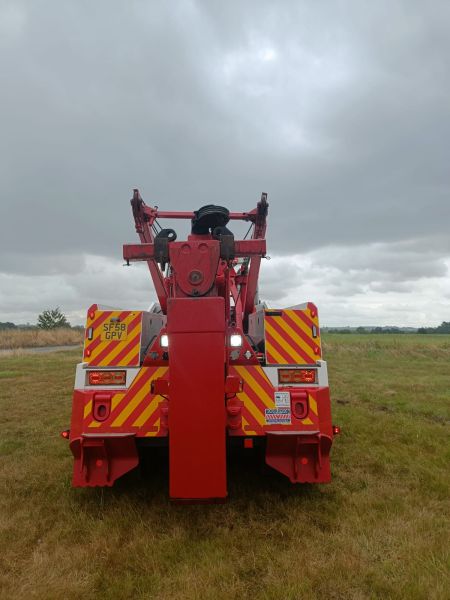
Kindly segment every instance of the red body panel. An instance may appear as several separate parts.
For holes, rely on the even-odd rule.
[[[180,297],[203,296],[211,291],[214,285],[219,262],[220,254],[219,242],[215,240],[193,241],[190,240],[185,242],[173,242],[170,246],[170,262],[174,271],[175,296]]]
[[[267,439],[266,454],[266,463],[288,477],[294,483],[326,483],[331,480],[330,463],[329,455],[333,436],[329,392],[328,388],[309,389],[307,394],[310,400],[308,419],[312,421],[312,425],[307,426],[303,425],[302,420],[295,418],[295,411],[293,407],[292,425],[282,429],[273,427],[266,428]],[[316,401],[316,419],[311,408],[311,396]],[[297,402],[295,394],[291,400],[293,404]],[[297,396],[302,392],[298,389]]]
[[[318,433],[314,435],[298,433],[298,435],[272,434],[267,435],[266,463],[288,477],[292,483],[328,483],[331,479],[329,453],[331,446],[331,438]]]
[[[170,464],[170,497],[177,499],[199,499],[204,500],[225,497],[227,493],[226,480],[226,449],[225,438],[224,377],[225,355],[224,351],[225,335],[224,298],[211,298],[195,299],[182,298],[168,300],[168,331],[170,342],[169,352],[176,358],[170,368],[169,450]]]
[[[74,459],[72,485],[76,487],[95,486],[111,486],[117,478],[136,467],[138,463],[138,455],[133,435],[124,436],[119,433],[114,437],[106,437],[102,434],[87,436],[83,435],[84,425],[85,395],[82,391],[74,391],[70,436],[70,446]]]
[[[231,213],[224,207],[207,205],[194,212],[162,212],[146,205],[136,189],[131,202],[136,228],[141,244],[124,244],[123,254],[126,261],[147,261],[159,303],[147,311],[108,310],[93,304],[88,311],[84,363],[78,365],[73,402],[71,430],[64,432],[74,457],[73,486],[111,486],[115,480],[138,465],[140,453],[148,446],[169,446],[170,497],[177,501],[220,501],[227,497],[226,449],[228,443],[251,451],[257,438],[266,441],[266,463],[296,483],[330,482],[330,451],[333,435],[339,429],[332,426],[326,363],[321,360],[320,334],[317,308],[311,302],[284,309],[267,309],[256,297],[261,260],[266,254],[267,195],[263,194],[255,209],[245,213]],[[157,218],[192,219],[191,236],[179,242],[175,230],[161,228]],[[230,220],[249,221],[252,232],[248,239],[236,239],[227,226]],[[297,379],[308,370],[315,372],[313,379]],[[116,368],[122,373],[107,373],[101,371]]]
[[[91,438],[84,437],[72,439],[70,443],[71,450],[74,457],[74,466],[72,483],[73,487],[98,486],[112,486],[115,480],[136,467],[139,461],[135,441],[132,436],[109,438],[100,436]]]

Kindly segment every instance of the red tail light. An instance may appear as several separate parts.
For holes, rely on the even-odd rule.
[[[333,435],[339,435],[341,433],[341,429],[340,426],[335,425],[334,424],[332,428],[333,432]]]
[[[70,430],[65,430],[60,433],[60,434],[62,438],[67,439],[70,437]]]
[[[316,383],[316,369],[307,369],[300,368],[296,369],[278,369],[278,379],[280,384],[312,383]]]
[[[125,385],[126,381],[126,370],[99,370],[95,371],[88,371],[88,381],[89,385],[100,385],[104,386],[113,385]]]

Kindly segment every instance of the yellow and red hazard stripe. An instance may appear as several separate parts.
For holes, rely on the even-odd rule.
[[[236,394],[237,398],[243,403],[242,410],[242,431],[239,435],[264,435],[265,430],[290,430],[297,431],[300,423],[308,429],[313,429],[318,428],[319,419],[318,416],[318,406],[313,392],[308,391],[308,399],[309,409],[307,417],[299,421],[291,416],[291,425],[267,425],[266,421],[265,410],[276,408],[274,397],[275,389],[260,365],[239,366],[235,366],[230,367],[230,374],[239,377],[243,382],[243,391]]]
[[[230,373],[240,378],[243,382],[243,391],[237,394],[238,399],[243,402],[242,414],[243,430],[246,435],[263,435],[265,423],[265,408],[275,408],[273,390],[273,386],[259,365],[252,366],[234,366],[230,368]]]
[[[160,404],[164,400],[162,396],[151,394],[151,381],[167,375],[168,367],[142,367],[128,390],[111,391],[111,411],[107,420],[100,422],[94,419],[92,413],[94,392],[86,396],[83,419],[83,433],[93,433],[135,432],[139,436],[158,436],[160,432]],[[308,429],[318,428],[318,409],[314,391],[308,390],[309,411],[307,417],[299,421],[292,417],[290,425],[267,425],[266,420],[266,409],[276,409],[274,397],[275,389],[260,365],[236,366],[230,366],[230,374],[239,377],[243,382],[243,390],[237,393],[237,397],[242,403],[242,429],[238,435],[262,435],[269,430],[297,430],[300,424]]]
[[[96,432],[102,432],[139,431],[139,435],[152,436],[158,435],[160,427],[160,416],[159,405],[163,398],[158,395],[151,394],[151,382],[167,374],[168,367],[142,367],[128,390],[112,392],[111,405],[111,411],[107,420],[100,422],[95,420],[92,415],[92,398],[87,399],[84,409],[84,425],[83,429],[85,433]]]
[[[318,406],[315,398],[312,393],[308,393],[308,398],[309,412],[307,417],[300,422],[304,425],[308,425],[308,426],[312,425],[319,430],[319,425]]]
[[[267,364],[312,364],[321,358],[321,346],[317,311],[310,308],[302,310],[297,309],[281,310],[275,314],[271,311],[264,315],[266,358]]]
[[[83,356],[85,361],[92,366],[138,366],[140,359],[141,336],[142,330],[142,311],[101,311],[97,310],[92,313],[89,310],[86,326],[85,343]],[[104,324],[113,320],[125,325],[126,337],[124,340],[108,340],[102,339],[102,333]]]

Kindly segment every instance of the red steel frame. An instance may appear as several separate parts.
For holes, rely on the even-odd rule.
[[[142,367],[165,368],[163,377],[150,376],[152,394],[161,395],[159,413],[161,422],[158,436],[169,436],[170,476],[170,496],[181,501],[209,501],[226,497],[226,436],[245,436],[245,447],[253,446],[243,427],[241,394],[247,372],[251,386],[270,397],[274,390],[260,367],[261,357],[247,338],[249,317],[254,311],[261,259],[266,255],[266,219],[268,211],[267,195],[263,194],[256,208],[248,212],[231,212],[228,219],[247,221],[253,225],[251,239],[232,240],[231,255],[223,256],[222,239],[214,239],[211,233],[189,235],[186,241],[170,241],[167,245],[168,272],[164,274],[155,243],[154,226],[159,218],[194,220],[195,212],[170,212],[146,205],[135,188],[131,204],[140,244],[124,244],[123,251],[124,260],[147,262],[162,312],[167,318],[167,326],[160,331],[169,335],[169,352],[162,353],[157,339],[147,351]],[[330,480],[329,455],[333,434],[328,387],[307,390],[292,389],[292,396],[300,409],[311,401],[316,407],[315,422],[298,419],[286,427],[254,425],[254,434],[267,437],[266,462],[296,482],[325,482]],[[75,458],[74,485],[112,485],[115,479],[139,463],[133,433],[119,429],[115,438],[108,438],[112,433],[85,434],[82,423],[87,401],[83,392],[75,390],[70,437],[71,448]],[[230,344],[231,334],[242,335],[242,348],[236,357]],[[253,401],[265,408],[257,393]],[[315,306],[311,305],[311,315],[317,316]]]
[[[168,289],[163,275],[154,260],[153,250],[154,236],[152,227],[157,219],[177,219],[192,220],[195,216],[194,212],[170,211],[161,211],[156,207],[150,207],[145,204],[141,197],[138,189],[134,189],[131,204],[137,232],[142,244],[124,244],[124,259],[128,262],[135,260],[143,260],[147,262],[159,302],[163,311],[167,310]],[[239,282],[240,288],[240,295],[236,290],[236,296],[242,308],[239,312],[245,321],[254,308],[254,300],[257,288],[261,259],[265,255],[266,249],[265,242],[267,207],[267,194],[262,194],[261,200],[255,209],[247,212],[229,212],[229,219],[250,222],[254,225],[251,240],[244,240],[240,241],[235,254],[236,258],[241,257],[251,256],[252,258],[248,274],[241,274]]]

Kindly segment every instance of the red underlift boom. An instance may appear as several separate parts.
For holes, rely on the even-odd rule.
[[[71,426],[62,436],[69,438],[74,460],[73,486],[111,486],[117,478],[139,465],[139,447],[146,445],[169,445],[170,498],[181,501],[208,501],[224,499],[227,495],[227,447],[233,443],[245,449],[264,444],[266,464],[284,474],[294,483],[330,482],[330,447],[338,428],[332,426],[326,362],[322,358],[317,307],[310,302],[283,309],[270,309],[258,299],[258,280],[261,260],[266,254],[267,195],[263,194],[255,209],[236,214],[221,206],[207,205],[194,212],[165,212],[145,204],[136,189],[131,204],[140,244],[124,244],[123,255],[128,265],[132,261],[147,261],[158,300],[149,311],[119,310],[93,305],[88,310],[82,363],[77,366]],[[161,228],[158,221],[165,218],[191,220],[191,235],[179,242],[175,230]],[[250,223],[251,238],[237,240],[229,228],[236,219]]]

